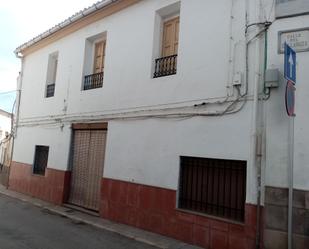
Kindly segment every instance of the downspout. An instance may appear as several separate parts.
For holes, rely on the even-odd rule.
[[[256,158],[257,180],[257,201],[256,234],[256,249],[258,249],[262,246],[260,245],[261,239],[261,220],[262,216],[261,214],[261,210],[262,200],[261,202],[262,194],[262,160],[264,149],[263,151],[263,146],[265,137],[264,130],[264,123],[260,123],[265,121],[264,120],[264,103],[261,103],[261,116],[263,120],[258,120],[258,115],[256,122],[260,124],[260,127],[256,127],[257,131],[256,154]],[[268,27],[267,26],[265,31],[264,38],[264,43],[263,76],[263,91],[265,95],[265,76],[267,68],[267,51],[268,43],[267,45],[268,34],[268,30],[267,32]],[[257,94],[259,98],[259,89],[257,89]],[[271,93],[268,93],[267,97],[266,101],[269,97]]]
[[[257,39],[256,44],[255,51],[256,63],[254,72],[255,76],[253,94],[253,107],[252,109],[253,111],[251,141],[251,162],[252,169],[256,169],[257,179],[257,208],[256,241],[256,249],[260,249],[260,198],[261,194],[260,181],[260,156],[259,150],[260,152],[259,146],[260,142],[258,138],[258,122],[259,100],[259,91],[260,73],[259,75],[260,69],[260,54],[259,39]]]
[[[21,95],[22,85],[23,77],[24,61],[24,57],[16,53],[16,57],[20,59],[21,59],[21,69],[19,79],[17,86],[17,95],[16,100],[17,98],[16,105],[16,117],[15,115],[16,120],[15,123],[14,138],[17,136],[17,127],[19,122],[20,106]]]
[[[260,40],[258,36],[256,36],[254,57],[255,61],[254,74],[253,97],[252,116],[251,139],[251,146],[250,157],[252,170],[255,170],[256,174],[256,191],[257,195],[256,228],[256,235],[255,248],[260,249],[261,245],[261,153],[262,155],[261,146],[261,136],[259,136],[259,129],[258,125],[259,121],[259,92],[261,72],[260,59],[261,59],[260,50]],[[250,25],[250,19],[249,15],[250,11],[250,1],[246,0],[246,64],[246,81],[249,82],[249,46],[252,41],[252,39],[248,41],[248,35],[247,31],[250,26],[256,26],[256,33],[259,34],[260,30],[259,26],[260,26],[259,6],[255,5],[255,14],[256,22]]]
[[[288,180],[289,178],[288,198],[288,249],[293,249],[293,191],[294,169],[293,171],[294,165],[294,124],[295,116],[291,117],[289,117],[290,121],[289,122],[289,137],[290,142],[289,161],[290,166],[289,169],[289,173]]]
[[[9,187],[9,180],[10,174],[13,158],[14,146],[15,138],[17,135],[17,130],[19,119],[20,107],[21,93],[23,76],[24,62],[24,57],[17,52],[15,54],[17,58],[21,59],[21,69],[17,84],[17,90],[16,103],[15,101],[16,106],[15,123],[15,127],[12,127],[12,141],[11,150],[10,163],[8,173],[7,190]]]

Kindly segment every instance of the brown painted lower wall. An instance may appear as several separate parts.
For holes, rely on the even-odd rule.
[[[101,217],[147,230],[174,238],[189,243],[212,249],[255,249],[256,221],[256,206],[247,204],[245,212],[245,220],[244,224],[239,224],[178,210],[175,208],[176,204],[176,191],[115,180],[103,178],[101,186],[101,198],[100,213]],[[33,196],[37,198],[57,204],[65,203],[69,194],[70,178],[70,172],[51,169],[47,168],[45,176],[32,175],[32,166],[24,163],[12,162],[9,184],[9,189]]]
[[[140,228],[171,237],[206,248],[217,249],[255,249],[256,221],[256,206],[252,205],[246,205],[245,220],[245,224],[238,224],[199,215],[192,214],[175,209],[176,201],[176,191],[126,182],[103,178],[102,183],[101,196],[102,194],[100,213],[101,217]]]
[[[9,178],[8,179],[9,173],[9,167],[7,166],[2,165],[2,167],[0,164],[0,184],[6,186],[6,187],[8,186],[8,182]]]
[[[9,189],[29,195],[58,205],[64,203],[67,199],[69,191],[70,181],[70,172],[66,171],[57,170],[48,168],[46,170],[45,176],[33,175],[32,172],[32,166],[28,164],[21,163],[13,161],[11,165],[10,175],[9,180]]]

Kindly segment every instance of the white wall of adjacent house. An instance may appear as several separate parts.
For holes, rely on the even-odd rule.
[[[139,3],[85,27],[26,56],[24,60],[20,114],[20,122],[15,143],[13,160],[20,162],[33,164],[35,145],[50,145],[48,167],[64,170],[68,170],[68,163],[71,133],[70,124],[96,118],[100,115],[152,108],[162,109],[173,106],[192,106],[203,102],[223,100],[233,93],[232,78],[239,73],[245,76],[245,39],[244,35],[245,19],[245,0],[226,1],[182,0],[180,6],[180,26],[177,71],[176,75],[154,79],[152,75],[154,66],[154,59],[159,55],[160,19],[178,12],[178,0],[147,0]],[[179,175],[179,156],[192,156],[225,159],[247,160],[247,202],[256,203],[256,176],[250,160],[252,116],[252,97],[238,113],[216,117],[198,117],[183,119],[160,119],[154,118],[130,120],[117,120],[109,121],[104,170],[104,177],[128,181],[177,190]],[[103,87],[85,91],[81,90],[88,56],[89,44],[99,34],[106,35],[106,51]],[[58,51],[58,65],[56,78],[55,97],[45,98],[46,79],[49,55]],[[250,45],[249,95],[252,96],[252,87],[254,79],[259,72],[254,71],[256,61],[254,60],[255,42]],[[203,110],[224,110],[226,104],[206,104]],[[284,138],[283,132],[270,135],[269,142]],[[277,91],[270,100],[276,107],[279,97]],[[279,177],[274,170],[272,174],[275,183]],[[269,53],[272,60],[276,60],[272,48]],[[244,76],[241,89],[244,91]],[[286,121],[282,112],[279,116]],[[47,125],[46,120],[54,123]],[[268,144],[268,153],[272,151]],[[251,22],[258,21],[252,17]]]
[[[273,91],[270,101],[265,106],[267,114],[266,118],[267,128],[266,174],[266,185],[280,187],[288,187],[289,150],[289,123],[291,118],[287,117],[284,98],[286,82],[283,78],[284,60],[284,55],[278,53],[278,32],[306,28],[308,27],[309,19],[309,15],[287,18],[279,19],[274,22],[270,29],[269,36],[269,60],[268,65],[272,68],[279,68],[281,75],[280,88]],[[309,190],[309,182],[307,177],[309,173],[309,169],[308,165],[309,159],[309,118],[308,114],[309,94],[309,86],[308,81],[309,73],[307,67],[309,60],[309,51],[305,52],[297,52],[297,68],[296,101],[296,107],[294,149],[294,188],[304,190]]]
[[[0,141],[4,138],[6,133],[10,134],[11,132],[11,118],[7,116],[9,115],[7,114],[2,114],[0,110]]]

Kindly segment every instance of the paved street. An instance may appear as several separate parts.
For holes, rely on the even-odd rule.
[[[0,196],[0,249],[98,249],[144,249],[154,249],[156,248],[135,241],[110,232],[97,229],[82,223],[75,223],[69,219],[52,214],[49,212],[33,206],[27,203],[1,195]]]

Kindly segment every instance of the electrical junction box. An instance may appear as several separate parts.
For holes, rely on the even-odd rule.
[[[238,86],[242,85],[242,83],[243,79],[242,74],[241,72],[238,72],[234,74],[233,79],[233,86]]]
[[[279,87],[279,70],[277,69],[267,69],[265,73],[265,87],[270,88],[275,88]]]

